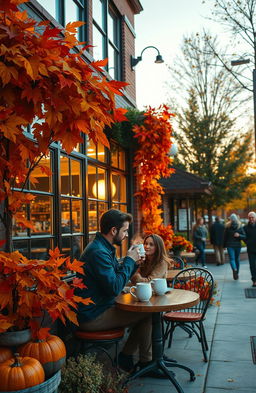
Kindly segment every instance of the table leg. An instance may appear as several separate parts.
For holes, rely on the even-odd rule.
[[[193,371],[187,367],[179,364],[173,361],[169,361],[164,359],[163,354],[163,345],[161,323],[161,313],[153,313],[152,316],[152,361],[149,365],[142,369],[131,374],[128,378],[126,382],[129,382],[148,373],[152,372],[156,372],[160,370],[168,377],[175,387],[178,393],[184,393],[182,388],[176,379],[174,373],[167,368],[169,367],[178,367],[184,369],[190,373],[190,379],[193,380],[195,379],[195,375]]]

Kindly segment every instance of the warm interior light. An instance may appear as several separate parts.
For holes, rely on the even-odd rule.
[[[104,180],[100,180],[97,182],[95,182],[92,188],[92,192],[95,197],[97,198],[97,183],[98,185],[98,199],[106,199],[106,195],[105,182]],[[111,186],[112,196],[113,198],[116,193],[116,187],[114,183],[112,181]]]

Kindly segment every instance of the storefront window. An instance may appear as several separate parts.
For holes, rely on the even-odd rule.
[[[31,232],[37,234],[48,234],[52,233],[52,197],[47,196],[43,195],[39,195],[31,202],[30,206],[30,210],[31,220],[33,224],[33,229],[31,229]]]
[[[33,190],[41,191],[46,192],[52,192],[52,175],[50,175],[51,171],[50,161],[50,156],[46,156],[48,157],[42,159],[40,162],[40,167],[35,167],[35,168],[32,172],[30,179],[30,189]]]

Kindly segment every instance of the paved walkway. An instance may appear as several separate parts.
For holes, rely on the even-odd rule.
[[[256,366],[253,362],[250,344],[250,336],[256,336],[256,299],[245,298],[244,289],[252,286],[251,284],[248,261],[242,261],[239,280],[233,281],[230,267],[227,263],[223,266],[210,265],[209,269],[218,283],[219,292],[217,296],[221,303],[220,307],[210,306],[208,310],[205,325],[209,345],[209,362],[205,363],[202,357],[201,346],[196,337],[188,338],[187,334],[181,329],[176,328],[171,350],[166,350],[167,355],[192,368],[195,372],[196,380],[190,383],[188,373],[176,368],[171,369],[176,373],[177,378],[185,393],[256,393]],[[129,386],[129,393],[175,393],[176,389],[167,379],[139,378]]]

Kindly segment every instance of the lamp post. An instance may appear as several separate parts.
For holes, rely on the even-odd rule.
[[[164,62],[164,61],[158,49],[154,46],[147,46],[142,50],[141,55],[136,58],[135,57],[131,55],[131,68],[133,69],[142,59],[142,55],[145,50],[151,48],[155,49],[157,52],[158,53],[156,57],[155,63],[159,64]]]
[[[256,70],[254,67],[253,72],[253,102],[254,120],[254,141],[255,159],[256,157]],[[235,60],[231,61],[231,66],[236,66],[250,63],[250,59],[237,59],[239,60]]]

